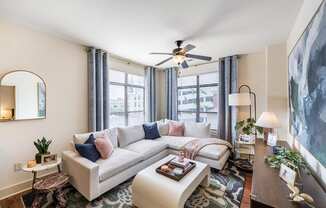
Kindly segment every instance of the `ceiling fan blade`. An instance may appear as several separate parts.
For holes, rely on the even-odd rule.
[[[156,66],[158,66],[172,59],[174,57],[170,57],[162,61],[155,65]]]
[[[196,46],[189,44],[187,45],[183,48],[184,52],[187,52],[195,48]]]
[[[174,55],[171,53],[163,53],[157,52],[159,53],[155,52],[149,53],[151,55]]]
[[[186,61],[185,59],[181,64],[181,67],[184,69],[189,67],[189,66]]]
[[[201,59],[199,60],[211,61],[212,59],[212,57],[198,55],[192,54],[186,54],[185,56],[188,58]]]

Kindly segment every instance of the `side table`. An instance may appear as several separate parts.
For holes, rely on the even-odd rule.
[[[46,202],[48,193],[53,193],[52,197],[55,203],[56,207],[65,207],[66,201],[64,194],[62,190],[68,183],[70,177],[61,172],[60,166],[62,159],[58,157],[57,162],[45,165],[39,164],[31,168],[27,168],[25,165],[23,168],[24,171],[33,173],[33,177],[32,190],[35,194],[33,195],[35,196],[31,208],[37,208],[41,207]],[[43,177],[37,178],[38,172],[51,169],[53,168],[57,168],[58,172]]]
[[[238,140],[236,142],[235,140],[235,145],[234,149],[236,154],[239,155],[239,158],[234,160],[234,165],[238,168],[244,171],[251,172],[252,172],[253,165],[253,161],[252,158],[255,154],[255,142],[246,142]],[[242,158],[243,154],[244,155],[248,156],[246,158]]]
[[[62,208],[66,207],[66,202],[65,195],[62,189],[68,184],[69,178],[68,176],[62,173],[55,173],[53,174],[47,175],[46,177],[42,178],[35,183],[34,185],[34,189],[36,192],[36,196],[33,201],[32,208],[37,208],[42,207],[43,203],[41,202],[46,201],[48,193],[53,193],[52,197],[54,202],[56,206]]]
[[[38,172],[39,172],[51,169],[57,167],[58,172],[60,173],[61,171],[60,164],[62,163],[62,159],[59,157],[58,157],[56,162],[54,163],[42,165],[43,164],[38,164],[35,166],[31,168],[28,168],[26,164],[22,167],[22,170],[26,172],[30,172],[34,174],[33,175],[32,189],[34,189],[34,185],[37,179],[37,176]]]

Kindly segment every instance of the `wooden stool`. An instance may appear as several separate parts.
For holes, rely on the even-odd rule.
[[[64,193],[62,190],[63,187],[68,184],[69,178],[69,176],[62,173],[55,173],[50,175],[49,175],[39,179],[34,185],[34,191],[36,191],[36,195],[33,202],[32,207],[33,208],[38,208],[42,206],[47,199],[47,195],[51,192],[53,192],[53,199],[56,204],[56,207],[65,207],[66,203],[66,201]]]

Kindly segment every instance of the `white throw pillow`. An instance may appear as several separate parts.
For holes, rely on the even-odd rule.
[[[142,125],[134,125],[136,126],[122,127],[118,127],[117,130],[118,139],[119,145],[120,147],[124,147],[130,144],[140,140],[144,139],[145,135],[144,130]]]
[[[165,122],[165,123],[170,124],[168,123],[173,123],[179,125],[184,124],[184,122],[183,121],[179,121],[171,120],[166,119]]]
[[[101,131],[78,134],[75,134],[73,140],[74,144],[81,144],[85,143],[85,141],[89,138],[90,134],[94,134],[94,136],[95,138],[100,137],[105,137],[104,133],[109,138],[114,148],[118,147],[117,132],[116,133],[117,129],[115,128],[111,128],[113,129],[106,129]]]
[[[184,136],[187,137],[204,138],[209,138],[210,136],[210,123],[201,123],[189,122],[185,122],[185,129]]]
[[[160,136],[164,136],[168,135],[169,131],[169,124],[167,123],[162,123],[158,122],[158,127],[160,135]]]

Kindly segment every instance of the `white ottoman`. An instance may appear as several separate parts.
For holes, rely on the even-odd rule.
[[[200,185],[207,186],[209,185],[209,181],[210,169],[208,165],[197,161],[192,161],[196,163],[196,167],[192,170],[183,178],[179,181],[175,181],[162,175],[158,174],[155,170],[156,168],[172,159],[176,155],[170,155],[139,172],[134,179],[132,185],[132,195],[133,203],[136,207],[141,208],[183,208],[186,201],[191,195],[196,188]]]

